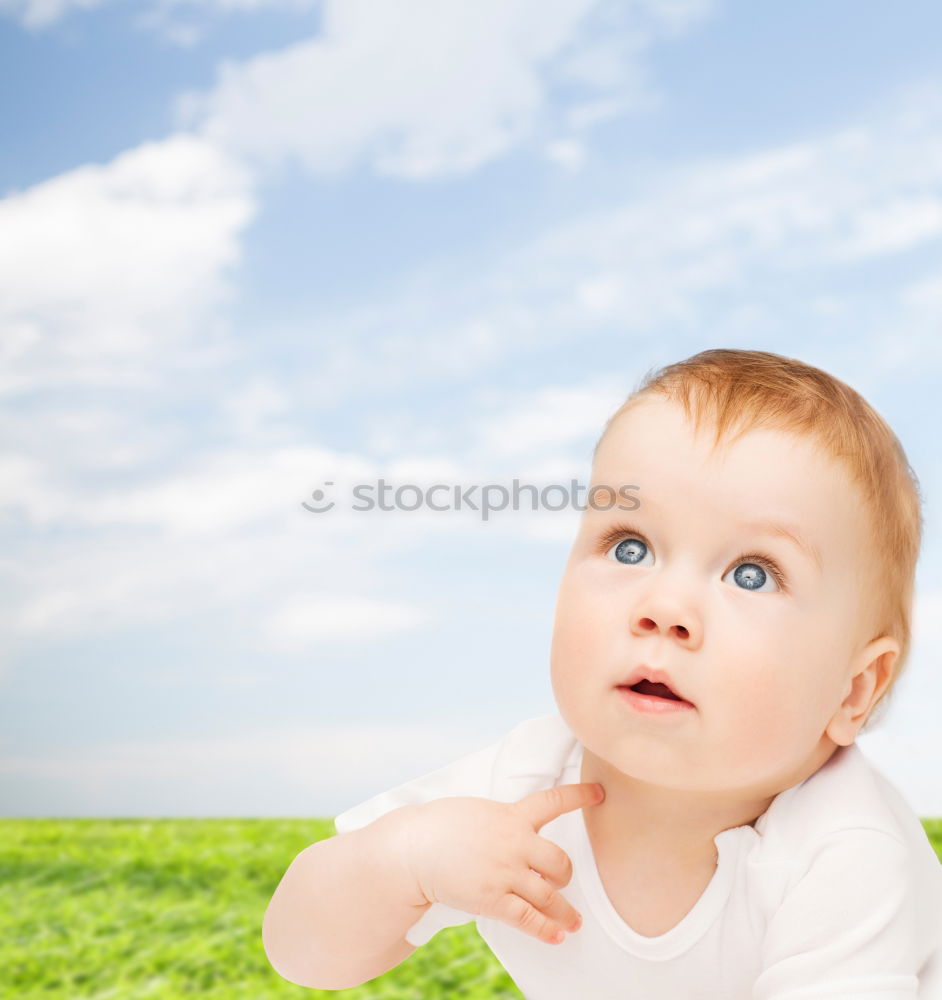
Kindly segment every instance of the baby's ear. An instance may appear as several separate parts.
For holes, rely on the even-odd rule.
[[[842,703],[828,724],[826,732],[832,741],[843,746],[853,743],[859,730],[866,720],[872,707],[882,695],[892,680],[895,664],[900,652],[900,644],[893,636],[883,636],[871,641],[859,651],[852,665],[848,679],[849,689]]]

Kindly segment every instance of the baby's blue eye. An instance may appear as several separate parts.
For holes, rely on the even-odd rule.
[[[614,555],[616,560],[627,564],[636,565],[642,560],[647,552],[647,547],[644,542],[636,538],[626,538],[617,544],[614,549]]]
[[[739,557],[730,572],[737,586],[745,590],[756,592],[774,592],[781,589],[784,585],[781,575],[770,561],[767,566],[764,562],[753,561],[760,557],[743,555]],[[645,542],[638,537],[631,536],[623,538],[606,553],[622,564],[638,566],[651,554]]]
[[[750,562],[740,562],[733,571],[734,580],[745,589],[759,591],[770,578],[769,574],[758,564]]]

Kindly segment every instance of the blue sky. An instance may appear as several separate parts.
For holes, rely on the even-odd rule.
[[[922,483],[927,514],[912,659],[886,723],[860,742],[923,815],[942,815],[935,723],[942,694],[935,623],[942,612],[940,401],[942,285],[942,10],[935,4],[884,5],[719,3],[700,0],[315,3],[308,0],[0,0],[0,528],[4,649],[0,650],[0,811],[7,816],[326,816],[497,739],[520,719],[554,711],[547,661],[555,593],[575,525],[570,512],[503,512],[487,522],[452,512],[310,514],[300,505],[317,486],[368,481],[482,483],[587,481],[590,450],[605,419],[648,369],[714,346],[766,349],[816,363],[863,392],[896,430]]]

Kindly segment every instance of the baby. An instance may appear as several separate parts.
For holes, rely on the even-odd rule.
[[[942,869],[912,808],[854,743],[900,676],[908,656],[914,580],[922,527],[918,484],[895,434],[860,395],[825,371],[767,352],[715,349],[649,374],[607,424],[594,452],[589,499],[558,592],[550,672],[559,714],[526,720],[495,744],[349,809],[336,818],[337,836],[310,846],[296,856],[271,899],[263,923],[264,950],[277,973],[297,984],[331,990],[359,985],[397,965],[441,928],[475,920],[478,930],[528,1000],[738,1000],[890,1000],[942,998]]]

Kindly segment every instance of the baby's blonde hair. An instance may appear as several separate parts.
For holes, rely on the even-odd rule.
[[[708,424],[715,430],[713,449],[758,427],[787,431],[810,440],[845,468],[860,490],[869,517],[874,565],[868,590],[871,595],[870,607],[862,612],[874,616],[871,639],[890,634],[901,643],[890,683],[873,707],[861,730],[867,729],[878,717],[874,711],[891,691],[909,659],[916,564],[920,553],[923,525],[920,484],[897,437],[886,422],[858,392],[828,373],[795,359],[761,351],[730,349],[709,349],[676,363],[648,371],[632,394],[607,421],[592,456],[615,420],[643,397],[656,394],[682,404],[688,420],[693,419],[695,431]]]

